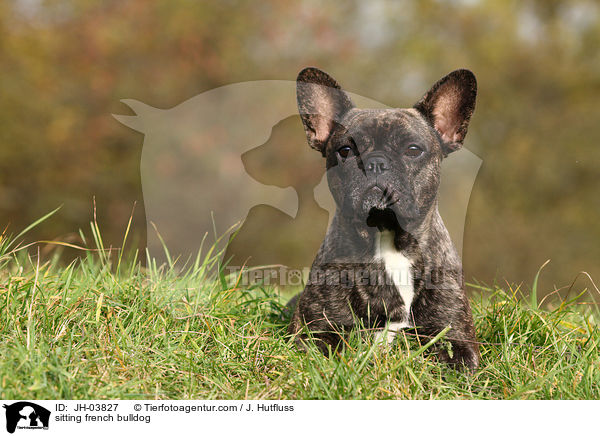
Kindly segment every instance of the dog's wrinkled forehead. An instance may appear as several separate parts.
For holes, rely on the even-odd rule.
[[[439,137],[419,112],[414,109],[358,109],[354,108],[347,112],[341,121],[344,134],[352,137],[357,143],[376,146],[380,144],[409,141],[418,142],[426,142],[432,144],[439,144]]]

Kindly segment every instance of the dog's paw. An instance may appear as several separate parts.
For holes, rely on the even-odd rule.
[[[451,342],[451,350],[445,349],[441,350],[438,354],[440,361],[444,362],[456,369],[462,371],[466,371],[472,373],[478,368],[480,360],[478,349],[476,345],[470,345],[459,344],[456,342]]]

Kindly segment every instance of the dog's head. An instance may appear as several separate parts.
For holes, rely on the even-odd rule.
[[[334,79],[317,68],[306,68],[300,72],[297,81],[297,97],[299,110],[310,147],[320,151],[325,158],[329,186],[341,214],[360,224],[382,228],[394,228],[399,225],[406,230],[417,225],[435,204],[440,180],[440,165],[443,158],[461,147],[466,134],[469,120],[474,109],[477,89],[475,77],[469,70],[457,70],[440,79],[411,109],[358,109]]]

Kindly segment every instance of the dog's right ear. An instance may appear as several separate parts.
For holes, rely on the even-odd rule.
[[[334,128],[336,123],[340,123],[341,119],[347,111],[354,107],[353,103],[335,80],[326,73],[314,67],[307,67],[300,72],[297,79],[297,99],[298,107],[307,137],[310,146],[325,155],[325,146]]]
[[[477,88],[477,82],[473,73],[469,70],[461,69],[450,73],[438,81],[433,86],[413,107],[423,114],[440,135],[444,156],[461,148],[465,137],[470,119],[475,107]]]

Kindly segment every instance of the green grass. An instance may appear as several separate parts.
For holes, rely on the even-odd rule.
[[[0,364],[0,398],[11,399],[371,399],[600,399],[600,338],[597,307],[583,304],[582,295],[563,303],[557,295],[541,309],[535,300],[522,299],[516,289],[478,286],[472,304],[482,355],[481,367],[473,376],[456,372],[423,351],[429,344],[420,344],[410,335],[400,335],[391,350],[374,345],[371,333],[354,332],[341,352],[327,359],[314,350],[300,354],[285,334],[286,322],[283,316],[283,298],[272,288],[237,289],[233,280],[216,273],[218,255],[213,251],[185,266],[172,259],[170,265],[142,267],[134,255],[125,257],[120,250],[86,251],[81,258],[64,267],[58,254],[42,262],[33,248],[15,251],[15,240],[4,236],[0,242],[0,334],[2,345]],[[92,225],[95,247],[103,246],[97,226]]]

